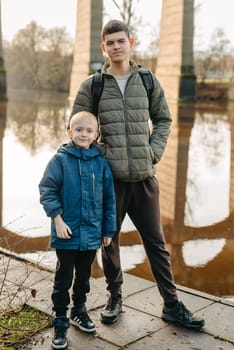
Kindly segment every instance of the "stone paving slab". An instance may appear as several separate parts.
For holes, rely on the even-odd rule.
[[[53,274],[50,272],[42,270],[37,267],[27,262],[23,262],[15,259],[11,256],[7,256],[0,254],[0,260],[1,264],[0,271],[0,280],[3,285],[1,292],[0,301],[0,311],[4,311],[7,306],[16,307],[25,303],[30,303],[31,301],[37,303],[38,308],[44,310],[48,306],[44,307],[43,301],[50,301],[50,296],[49,299],[47,294],[45,299],[45,293],[46,289],[50,290],[51,294],[51,287],[53,279]],[[35,290],[37,294],[35,299],[32,295],[34,290]]]
[[[1,263],[0,271],[1,275],[5,275],[7,280],[19,285],[24,283],[28,286],[31,286],[41,280],[46,279],[51,275],[51,272],[50,272],[40,269],[36,266],[28,262],[23,262],[19,260],[15,260],[13,256],[5,256],[1,254],[0,253]]]
[[[153,316],[124,306],[123,311],[120,316],[118,322],[111,325],[105,325],[100,322],[100,313],[102,309],[96,310],[90,314],[96,324],[97,328],[97,334],[102,338],[121,348],[146,336],[149,334],[158,330],[165,326],[164,322],[159,318]]]
[[[144,312],[146,312],[156,316],[160,317],[162,312],[163,302],[158,290],[156,286],[154,286],[145,290],[128,297],[124,302],[125,305],[135,308]],[[214,303],[214,300],[206,299],[197,295],[187,293],[178,290],[178,296],[191,311],[195,313],[195,312],[204,308],[209,305]]]
[[[91,309],[99,307],[105,305],[107,298],[108,293],[106,290],[106,286],[105,279],[106,278],[102,277],[97,279],[92,278],[91,280],[90,287],[90,293],[88,297],[87,304],[88,309]],[[132,275],[126,274],[124,274],[124,278],[123,299],[124,299],[130,295],[140,292],[155,285],[156,284],[152,282]]]
[[[206,323],[205,332],[214,335],[218,335],[219,338],[227,340],[234,343],[234,306],[230,306],[220,303],[215,303],[207,307],[202,313],[198,313],[198,316],[202,316],[206,318]]]
[[[182,328],[172,326],[168,326],[140,340],[133,344],[128,345],[127,349],[130,350],[152,350],[156,349],[165,350],[234,350],[234,345],[225,341],[221,340],[216,337],[200,332],[196,332],[182,329]]]
[[[50,281],[46,281],[39,283],[36,287],[37,292],[36,293],[36,297],[34,298],[31,297],[27,302],[27,304],[45,313],[53,315],[52,314],[52,307],[51,294],[52,290],[51,288],[52,284],[52,280]]]
[[[91,334],[83,333],[72,326],[69,330],[68,340],[69,344],[68,345],[67,350],[117,350],[120,348],[114,345]],[[35,350],[51,350],[51,342],[53,334],[52,328],[41,333],[39,337],[36,336],[37,344],[29,348]]]

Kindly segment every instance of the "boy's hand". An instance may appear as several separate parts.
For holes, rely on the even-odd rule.
[[[72,232],[70,228],[63,220],[60,214],[58,214],[54,219],[56,231],[58,237],[62,239],[70,239],[72,235]]]
[[[102,243],[104,247],[106,247],[110,245],[112,238],[110,237],[103,237]]]

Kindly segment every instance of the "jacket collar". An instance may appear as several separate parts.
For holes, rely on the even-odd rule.
[[[110,64],[108,60],[103,66],[101,70],[99,70],[103,73],[108,74],[107,70],[110,66]],[[138,65],[132,60],[130,60],[129,63],[132,67],[134,72],[135,71],[138,71],[139,67],[139,65]]]
[[[87,160],[95,157],[100,156],[100,151],[93,145],[88,149],[80,148],[76,147],[73,141],[71,139],[69,142],[64,144],[58,149],[58,153],[63,153],[68,154],[75,157],[80,159]]]

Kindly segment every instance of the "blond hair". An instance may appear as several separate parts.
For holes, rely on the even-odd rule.
[[[82,111],[75,113],[70,119],[69,123],[69,127],[67,128],[71,129],[72,127],[72,125],[75,120],[84,119],[88,120],[88,119],[93,121],[95,122],[97,126],[97,131],[98,129],[98,122],[96,117],[93,113],[86,111]]]

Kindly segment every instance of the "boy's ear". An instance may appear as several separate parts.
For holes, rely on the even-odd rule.
[[[68,129],[67,130],[67,134],[69,138],[72,138],[72,132],[70,128]]]
[[[135,43],[135,40],[132,38],[129,39],[130,44],[130,48],[131,46],[132,48]]]
[[[102,42],[100,45],[101,50],[105,52],[106,52],[105,44]]]

